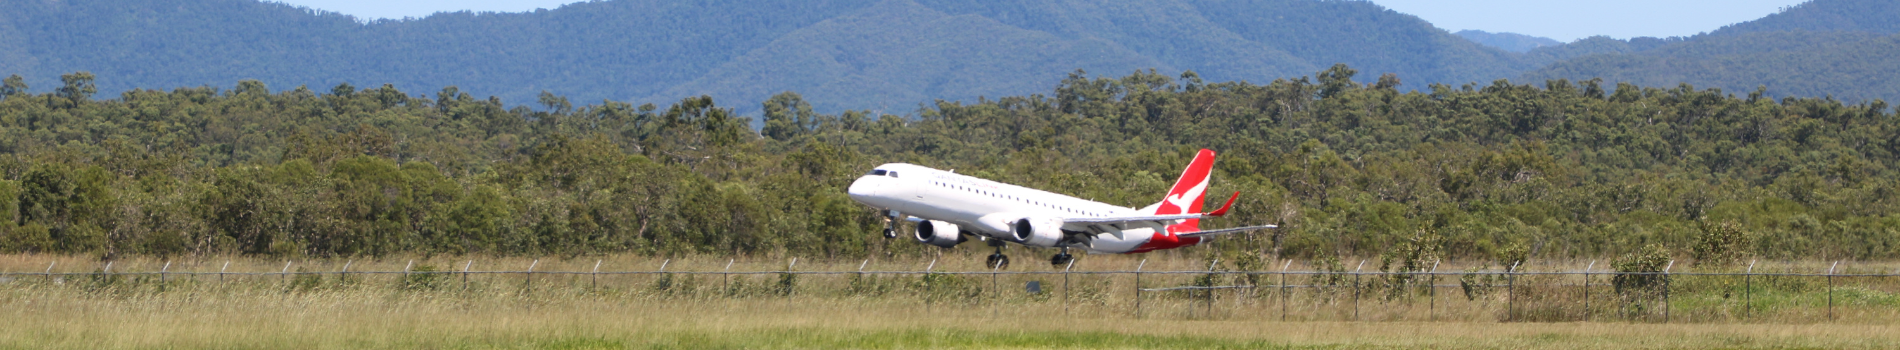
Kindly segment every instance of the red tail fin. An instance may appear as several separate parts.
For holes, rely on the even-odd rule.
[[[1208,186],[1208,181],[1215,156],[1215,152],[1210,150],[1202,149],[1184,171],[1182,175],[1173,186],[1156,209],[1155,214],[1165,215],[1172,214],[1197,213],[1201,211],[1203,198]],[[1198,219],[1188,219],[1181,223],[1169,227],[1170,232],[1198,231]]]

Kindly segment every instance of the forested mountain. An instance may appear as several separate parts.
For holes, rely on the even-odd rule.
[[[1549,38],[1532,36],[1521,34],[1504,32],[1494,33],[1478,30],[1461,30],[1454,34],[1477,43],[1513,52],[1526,52],[1539,47],[1563,45],[1563,43]]]
[[[916,118],[855,112],[819,115],[796,93],[777,94],[764,105],[766,129],[756,132],[710,98],[689,98],[665,107],[611,102],[533,110],[444,88],[427,98],[390,87],[271,90],[257,80],[227,89],[134,90],[110,99],[96,99],[90,74],[69,74],[53,93],[23,93],[12,78],[0,97],[0,251],[129,255],[230,254],[334,257],[427,254],[576,255],[585,254],[741,254],[843,259],[933,252],[932,246],[879,238],[876,213],[847,199],[842,189],[860,173],[881,162],[908,162],[1135,207],[1157,201],[1187,158],[1203,147],[1222,151],[1209,191],[1242,193],[1233,214],[1207,225],[1280,222],[1284,229],[1233,236],[1209,248],[1168,252],[1324,259],[1341,256],[1434,257],[1506,261],[1615,255],[1654,245],[1706,264],[1720,257],[1892,259],[1900,256],[1900,122],[1883,103],[1847,105],[1833,99],[1740,97],[1720,91],[1561,81],[1535,85],[1433,86],[1410,93],[1341,65],[1304,77],[1257,84],[1140,73],[1109,80],[1072,73],[1050,92],[967,103],[941,102],[908,112]]]
[[[1900,2],[1866,0],[1814,0],[1756,20],[1728,26],[1703,35],[1666,39],[1642,38],[1625,41],[1597,37],[1562,46],[1534,49],[1529,55],[1547,55],[1567,59],[1524,74],[1521,80],[1536,81],[1558,78],[1579,79],[1598,78],[1647,86],[1667,86],[1684,83],[1699,87],[1712,87],[1738,94],[1763,89],[1766,96],[1829,96],[1849,101],[1889,100],[1900,99],[1900,80],[1889,79],[1895,67],[1900,67],[1900,22],[1892,19],[1900,15]]]
[[[1889,34],[1900,33],[1900,21],[1893,20],[1895,14],[1900,14],[1900,3],[1889,1],[1845,0],[1811,0],[1811,1],[1786,8],[1782,11],[1757,20],[1726,26],[1710,33],[1717,35],[1734,35],[1746,33],[1788,31],[1829,32],[1838,31]]]
[[[870,0],[729,2],[636,0],[584,2],[531,13],[442,13],[420,19],[356,22],[352,17],[251,0],[64,1],[0,0],[0,74],[22,74],[31,86],[54,86],[59,75],[83,70],[97,74],[102,91],[114,93],[140,87],[223,85],[250,78],[274,87],[392,84],[403,89],[433,89],[448,86],[514,103],[533,103],[542,90],[581,101],[603,100],[662,102],[704,94],[747,103],[740,112],[755,113],[751,106],[780,91],[801,91],[822,111],[853,109],[908,109],[935,99],[972,101],[978,96],[1013,95],[1045,90],[1076,69],[1113,76],[1150,68],[1171,74],[1192,70],[1206,79],[1263,81],[1305,74],[1341,61],[1379,73],[1394,73],[1412,83],[1488,81],[1536,67],[1515,61],[1509,53],[1465,41],[1414,17],[1358,1],[1274,0],[1270,1],[1152,0],[1117,2],[1068,1],[1064,2]]]
[[[102,91],[113,93],[140,87],[219,86],[250,78],[274,87],[358,85],[430,90],[447,86],[516,104],[534,104],[543,91],[581,101],[666,102],[704,94],[742,103],[736,112],[756,116],[755,104],[781,91],[799,91],[820,111],[905,110],[934,100],[975,101],[978,96],[1018,95],[1048,89],[1073,70],[1111,76],[1152,69],[1169,75],[1190,71],[1209,81],[1270,81],[1344,63],[1373,74],[1391,73],[1412,90],[1434,83],[1455,85],[1509,78],[1535,82],[1560,76],[1574,80],[1598,77],[1662,87],[1684,82],[1745,92],[1765,83],[1769,96],[1834,96],[1852,101],[1894,96],[1895,83],[1868,76],[1895,54],[1884,39],[1838,33],[1894,34],[1897,4],[1866,0],[1822,0],[1693,38],[1586,39],[1564,45],[1542,45],[1527,38],[1447,32],[1417,18],[1362,1],[1280,0],[1001,1],[857,0],[731,2],[638,0],[593,1],[526,13],[442,13],[418,19],[359,22],[353,17],[254,0],[55,1],[0,0],[0,74],[21,74],[30,86],[54,86],[60,74],[82,71],[96,73]],[[1677,49],[1646,52],[1669,44]]]
[[[1609,81],[1628,82],[1645,86],[1665,86],[1679,84],[1718,88],[1734,93],[1746,93],[1761,89],[1769,96],[1829,96],[1850,101],[1862,101],[1900,97],[1900,82],[1890,78],[1894,68],[1900,65],[1900,35],[1884,35],[1859,32],[1793,32],[1759,32],[1717,36],[1706,36],[1637,53],[1590,55],[1556,63],[1525,75],[1527,81],[1560,78],[1600,77]]]

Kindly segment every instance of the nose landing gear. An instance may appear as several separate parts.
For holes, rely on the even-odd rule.
[[[897,223],[897,215],[892,211],[885,211],[884,220],[886,224],[883,230],[883,237],[887,239],[892,239],[897,237],[896,229]]]

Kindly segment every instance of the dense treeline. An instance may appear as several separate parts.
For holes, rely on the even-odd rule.
[[[1051,93],[922,106],[910,117],[856,112],[822,115],[792,92],[765,102],[762,131],[704,96],[663,107],[610,101],[580,106],[546,93],[538,106],[510,106],[448,87],[429,96],[382,88],[272,91],[247,80],[230,89],[133,90],[112,99],[96,99],[91,74],[71,73],[53,93],[29,94],[19,79],[8,79],[0,111],[0,212],[0,249],[12,252],[370,256],[400,253],[537,255],[714,253],[838,257],[927,252],[927,246],[877,238],[878,218],[843,195],[842,188],[871,165],[907,161],[1133,207],[1153,203],[1198,147],[1222,151],[1210,193],[1243,192],[1235,214],[1210,226],[1282,222],[1288,228],[1226,238],[1213,249],[1308,257],[1396,254],[1486,258],[1604,256],[1660,245],[1687,254],[1715,247],[1773,258],[1895,258],[1900,239],[1895,188],[1900,125],[1883,102],[1848,105],[1831,99],[1775,99],[1720,91],[1553,80],[1543,84],[1435,85],[1403,93],[1396,75],[1355,83],[1356,72],[1342,65],[1302,78],[1260,85],[1140,72],[1115,79],[1073,73]]]

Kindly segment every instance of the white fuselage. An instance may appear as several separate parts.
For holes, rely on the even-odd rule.
[[[1060,194],[977,178],[910,164],[894,163],[878,166],[872,173],[861,177],[846,190],[852,199],[866,205],[926,220],[941,221],[958,225],[962,230],[994,239],[1010,239],[1010,222],[1028,216],[1063,218],[1130,216],[1141,214],[1141,210],[1082,199]],[[1105,234],[1094,235],[1091,245],[1069,244],[1065,245],[1098,253],[1124,253],[1138,250],[1154,236],[1155,230],[1147,228],[1129,228],[1122,231],[1121,237]]]

